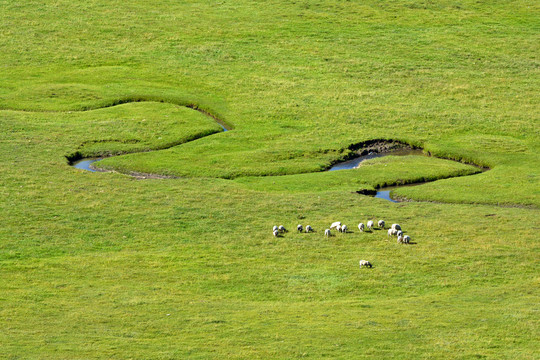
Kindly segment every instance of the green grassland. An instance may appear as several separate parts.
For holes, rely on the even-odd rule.
[[[538,4],[531,1],[222,1],[49,1],[45,2],[0,0],[0,358],[12,359],[183,359],[395,358],[400,359],[538,359],[539,347],[539,241],[540,169]],[[433,156],[386,157],[368,161],[356,170],[325,172],[332,163],[352,157],[354,145],[372,139],[393,139],[419,147]],[[414,244],[399,245],[382,230],[360,233],[355,226],[370,219],[401,223]],[[420,181],[432,182],[395,190],[394,195],[414,201],[395,203],[356,194],[359,190]],[[111,155],[98,165],[113,172],[91,173],[69,167],[69,159]],[[275,239],[269,229],[281,223],[292,231],[298,223],[315,227],[315,234],[289,232]],[[339,219],[353,231],[324,239],[324,229]],[[126,174],[134,172],[170,175],[176,178],[138,180]],[[373,269],[358,269],[360,258],[373,262]],[[224,133],[216,118],[232,130]],[[471,164],[491,168],[483,173]]]

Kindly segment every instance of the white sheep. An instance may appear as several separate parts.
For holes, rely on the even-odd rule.
[[[347,225],[342,225],[341,230],[342,233],[347,233],[348,229]]]
[[[399,230],[398,229],[397,234],[398,238],[399,236],[403,237],[403,231]]]
[[[379,228],[384,229],[385,225],[385,221],[383,220],[379,220],[378,223]]]
[[[405,235],[403,238],[403,243],[408,244],[409,244],[411,239],[409,235]]]
[[[273,232],[273,236],[275,237],[279,237],[279,231],[278,230],[274,230]]]
[[[373,230],[374,222],[371,220],[367,222],[367,227],[369,230]]]
[[[302,232],[303,231],[303,227],[300,223],[298,226],[297,224],[297,230],[298,232]]]
[[[338,226],[340,227],[341,226],[341,222],[333,222],[330,227],[330,229],[335,228],[336,228],[337,230]]]
[[[365,226],[363,223],[359,223],[358,227],[361,232],[364,232]]]
[[[273,231],[278,231],[278,226],[273,226]]]
[[[365,260],[360,260],[359,264],[361,269],[364,266],[371,268],[372,268],[372,264],[369,261]]]
[[[391,228],[397,230],[402,230],[400,225],[398,224],[392,224]]]
[[[404,242],[403,236],[402,235],[398,235],[397,239],[397,243],[400,244]]]
[[[309,225],[307,225],[305,229],[305,232],[308,233],[313,231],[313,228]]]
[[[331,235],[330,229],[326,229],[324,233],[324,234],[326,237],[330,237]]]
[[[388,234],[389,238],[391,236],[395,236],[397,234],[397,230],[393,229],[394,228],[389,228],[388,230]]]
[[[343,232],[341,230],[342,226],[340,225],[339,224],[336,228],[336,230],[339,232]]]
[[[283,232],[287,232],[287,231],[283,225],[280,225],[278,228],[279,231],[285,233]]]

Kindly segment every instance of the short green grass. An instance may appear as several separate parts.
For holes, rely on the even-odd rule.
[[[538,228],[539,185],[538,96],[538,5],[529,1],[280,1],[102,1],[0,2],[0,274],[0,359],[177,358],[289,359],[293,358],[384,359],[538,359]],[[436,157],[389,157],[369,162],[355,171],[322,172],[331,164],[352,155],[348,146],[372,139],[396,139],[422,148]],[[117,172],[91,173],[69,167],[66,156],[89,156],[131,153],[103,160],[103,166],[123,172],[139,171],[180,176],[174,179],[138,180]],[[355,191],[394,183],[447,178],[422,185],[395,190],[396,195],[422,201],[395,203],[359,195]],[[382,230],[359,234],[357,223],[380,219],[401,224],[415,244],[401,247]],[[338,219],[354,231],[324,239],[323,230]],[[283,224],[292,231],[277,239],[271,235],[271,226]],[[216,122],[192,106],[224,121],[234,130],[223,132]],[[313,235],[292,232],[298,223],[315,227]],[[371,260],[374,269],[358,269],[359,259]],[[465,163],[491,167],[485,173]]]

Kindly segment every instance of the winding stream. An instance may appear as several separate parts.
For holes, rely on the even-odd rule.
[[[69,164],[75,168],[92,172],[106,172],[90,165],[105,158],[103,157],[96,157],[94,158],[85,158],[75,161],[74,161]],[[215,120],[217,124],[221,126],[224,132],[229,131],[231,128],[226,125],[225,123],[213,116],[206,112],[200,110],[194,109],[200,112],[205,115],[210,117]]]
[[[392,155],[393,156],[408,156],[412,155],[417,156],[427,156],[422,149],[413,149],[408,147],[379,152],[370,152],[366,155],[357,156],[352,159],[334,164],[328,171],[350,170],[353,169],[358,168],[363,161]],[[423,184],[423,183],[401,185],[384,187],[379,190],[377,190],[375,194],[363,194],[366,195],[396,203],[401,201],[392,199],[390,195],[391,191],[400,188],[410,186],[415,186]],[[75,168],[93,172],[100,172],[104,171],[90,165],[104,158],[85,158],[87,159],[82,159],[71,164]],[[228,128],[222,126],[224,131],[228,131]]]
[[[91,167],[90,165],[93,163],[103,159],[104,158],[85,158],[87,159],[82,159],[74,162],[70,165],[75,168],[92,172],[99,172],[100,170]]]
[[[349,160],[334,164],[328,171],[348,170],[357,168],[363,161],[390,155],[397,156],[404,156],[411,155],[426,156],[421,149],[415,149],[398,142],[386,141],[388,147],[383,146],[377,150],[373,145],[382,142],[379,140],[373,140],[363,143],[367,146],[363,149],[362,144],[358,144],[356,150],[363,150],[362,155]],[[201,109],[196,104],[184,104],[167,101],[160,99],[146,99],[136,98],[134,99],[127,98],[117,100],[106,107],[114,106],[127,103],[134,102],[153,101],[166,102],[192,109],[201,113],[213,119],[225,132],[233,129],[225,122],[209,112]],[[85,158],[68,162],[75,168],[92,172],[103,172],[106,170],[102,170],[92,165],[103,159],[103,157]],[[421,183],[416,184],[411,184],[381,188],[375,194],[358,191],[361,194],[368,195],[383,199],[394,203],[399,201],[391,198],[390,193],[392,190],[406,186],[420,185]],[[397,149],[391,146],[398,144]],[[80,110],[83,111],[94,110],[92,109]],[[148,178],[144,176],[141,178]]]
[[[427,156],[424,154],[422,149],[404,148],[394,150],[385,152],[371,152],[366,155],[356,157],[350,160],[338,163],[332,166],[328,171],[349,170],[353,169],[358,168],[363,161],[382,157],[391,155],[394,156],[407,156],[411,155],[422,156]],[[377,191],[375,195],[369,195],[372,196],[389,201],[395,203],[400,202],[397,200],[395,200],[390,197],[390,192],[395,189],[407,186],[413,186],[412,184],[408,184],[408,185],[385,187]]]
[[[386,152],[371,152],[366,155],[359,156],[354,158],[353,159],[338,163],[332,166],[328,171],[345,170],[353,169],[358,168],[361,162],[371,159],[378,158],[390,155],[395,156],[401,156],[416,155],[425,156],[422,149],[402,148],[400,149],[394,150]]]

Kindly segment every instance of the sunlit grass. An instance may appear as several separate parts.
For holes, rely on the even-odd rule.
[[[8,0],[0,4],[0,359],[76,359],[101,358],[200,359],[385,358],[408,359],[536,359],[538,351],[538,207],[540,203],[538,175],[538,6],[528,1],[476,2],[344,1],[177,1],[139,2],[91,1],[19,2]],[[350,146],[371,139],[393,139],[424,148],[432,157],[385,157],[350,171],[322,172],[332,163],[351,156]],[[117,170],[173,174],[180,178],[140,180],[118,173],[91,173],[69,167],[66,157],[131,153],[102,161],[102,166]],[[448,177],[427,184],[395,190],[395,194],[423,202],[393,203],[357,194],[360,189]],[[414,245],[399,245],[382,230],[360,233],[356,226],[371,219],[401,224]],[[353,232],[325,238],[322,231],[335,221],[343,221]],[[271,226],[284,224],[291,231],[274,239]],[[224,132],[214,120],[194,107],[222,120],[234,130]],[[297,224],[314,226],[315,234],[293,232]],[[358,269],[359,259],[371,260],[374,269]],[[483,173],[466,162],[492,168]]]

